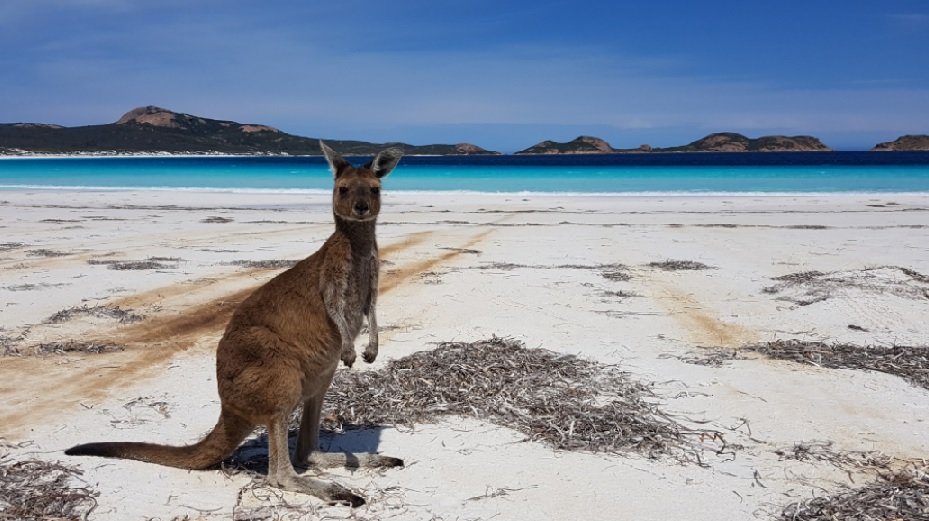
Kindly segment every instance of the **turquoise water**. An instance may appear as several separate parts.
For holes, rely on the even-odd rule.
[[[841,152],[806,154],[667,154],[592,156],[406,157],[385,183],[385,189],[397,191],[459,191],[525,193],[664,193],[929,193],[929,153],[897,153]],[[0,189],[48,189],[59,188],[108,189],[151,189],[308,191],[331,190],[331,175],[321,158],[267,157],[112,158],[0,159]]]

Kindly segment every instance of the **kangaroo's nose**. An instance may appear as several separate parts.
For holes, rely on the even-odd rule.
[[[354,204],[354,211],[357,215],[362,216],[368,213],[369,209],[368,203],[363,201],[359,201]]]

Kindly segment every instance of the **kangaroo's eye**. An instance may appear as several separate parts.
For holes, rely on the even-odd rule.
[[[379,193],[379,188],[377,187],[371,187],[370,189],[371,193],[376,195],[377,194]]]
[[[339,193],[340,195],[344,195],[348,193],[348,187],[342,186],[343,187],[339,187]]]

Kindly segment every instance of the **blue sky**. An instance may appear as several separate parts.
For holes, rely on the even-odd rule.
[[[312,137],[429,143],[468,141],[494,150],[515,151],[545,139],[568,140],[582,133],[603,137],[616,147],[669,146],[689,142],[715,131],[737,131],[753,137],[770,133],[816,135],[835,148],[866,148],[906,133],[929,133],[929,3],[924,0],[688,1],[561,1],[507,2],[503,0],[432,1],[180,0],[0,0],[0,122],[51,122],[70,126],[111,122],[133,107],[150,104],[213,118],[272,125],[290,133]]]

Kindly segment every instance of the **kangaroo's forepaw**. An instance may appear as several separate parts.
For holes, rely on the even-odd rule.
[[[377,347],[372,348],[370,345],[363,353],[363,358],[366,363],[373,363],[378,355],[378,351]]]
[[[354,363],[356,359],[356,353],[352,350],[347,352],[343,351],[341,356],[341,360],[347,368],[351,368]]]

